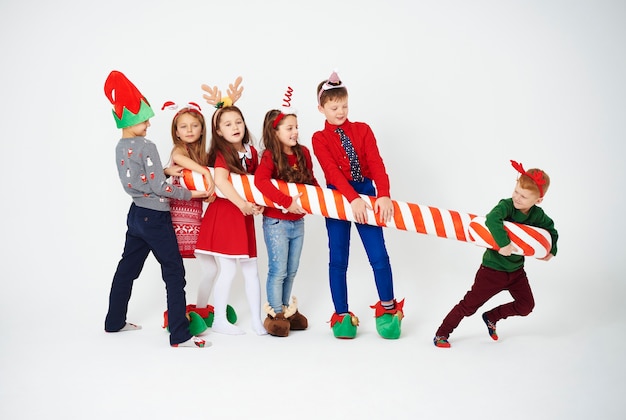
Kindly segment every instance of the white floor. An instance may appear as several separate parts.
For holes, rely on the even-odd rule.
[[[0,420],[321,419],[406,419],[621,420],[626,418],[624,235],[624,146],[626,3],[618,0],[431,1],[411,0],[221,1],[78,1],[0,0],[1,99],[0,114],[3,165],[0,249]],[[394,273],[396,297],[406,299],[402,338],[386,342],[376,335],[371,305],[378,300],[364,252],[355,238],[349,274],[350,306],[362,321],[356,340],[334,340],[327,322],[333,310],[327,283],[327,245],[323,218],[307,215],[305,250],[294,290],[311,328],[284,338],[253,336],[240,278],[231,298],[246,336],[206,335],[213,345],[204,349],[172,349],[161,326],[165,295],[158,265],[151,256],[135,286],[127,319],[143,325],[141,332],[105,334],[103,324],[111,279],[122,250],[129,199],[121,189],[113,164],[113,149],[119,135],[101,86],[111,69],[123,71],[149,99],[156,113],[147,136],[157,144],[164,163],[171,148],[171,114],[159,109],[164,101],[202,103],[200,84],[218,85],[223,90],[239,74],[246,89],[240,102],[249,128],[258,140],[265,111],[279,105],[286,86],[293,86],[301,140],[309,148],[312,134],[324,124],[316,106],[314,87],[336,67],[350,90],[350,119],[371,124],[389,173],[394,199],[482,215],[512,190],[515,177],[509,158],[548,170],[553,183],[542,207],[554,218],[560,233],[559,256],[547,263],[530,258],[526,265],[537,308],[527,317],[498,322],[499,342],[491,341],[479,314],[464,320],[451,337],[452,349],[435,349],[431,340],[442,319],[470,286],[483,250],[470,244],[392,230],[385,232]],[[200,270],[188,260],[188,300],[194,302]],[[258,237],[260,283],[265,285],[266,261],[263,241]],[[496,305],[508,297],[502,293],[486,306]],[[314,161],[316,176],[323,181],[321,170]]]
[[[167,335],[161,328],[164,294],[157,263],[151,256],[135,288],[129,312],[129,320],[143,325],[142,331],[107,334],[102,329],[109,283],[116,261],[111,261],[90,276],[81,278],[51,270],[49,276],[13,285],[19,294],[36,285],[40,292],[31,303],[2,296],[2,341],[0,418],[7,419],[65,418],[70,419],[169,419],[174,418],[249,419],[293,418],[312,419],[435,418],[530,419],[621,419],[624,413],[624,309],[607,309],[612,304],[621,305],[600,282],[586,290],[567,289],[567,284],[585,284],[582,273],[568,273],[567,263],[528,261],[527,266],[538,305],[530,317],[504,320],[498,324],[499,342],[491,341],[479,316],[467,317],[451,337],[452,349],[437,349],[430,340],[443,317],[470,285],[476,267],[449,265],[439,272],[422,270],[438,264],[436,255],[450,247],[458,253],[475,253],[477,261],[482,250],[471,245],[416,236],[413,259],[390,243],[390,250],[395,266],[397,296],[406,298],[402,338],[386,342],[376,334],[372,310],[367,306],[376,302],[371,275],[366,267],[350,269],[350,306],[362,322],[355,340],[338,340],[333,337],[328,324],[332,309],[325,273],[325,252],[314,258],[313,250],[324,240],[310,235],[294,292],[299,295],[302,313],[309,317],[310,329],[282,338],[254,335],[249,326],[249,313],[240,280],[233,288],[231,300],[246,336],[205,335],[213,346],[202,349],[173,349],[168,346]],[[193,261],[188,261],[188,298],[193,302],[198,270]],[[320,228],[320,220],[310,216],[308,230]],[[364,265],[359,247],[353,247],[356,264]],[[266,272],[264,257],[259,255],[261,277]],[[503,293],[489,302],[495,304],[508,298]],[[388,231],[389,241],[404,233]]]

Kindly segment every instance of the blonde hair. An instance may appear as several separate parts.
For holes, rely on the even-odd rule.
[[[171,133],[174,146],[187,150],[190,158],[195,162],[203,166],[207,166],[208,162],[208,159],[206,143],[206,126],[203,114],[192,108],[183,108],[173,118],[171,126]],[[191,144],[186,143],[179,138],[176,133],[177,129],[177,122],[180,116],[184,115],[188,114],[197,119],[201,123],[202,129],[201,135],[198,141]]]

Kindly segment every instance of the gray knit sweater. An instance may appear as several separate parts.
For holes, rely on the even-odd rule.
[[[165,212],[170,210],[169,198],[191,200],[191,191],[168,183],[164,174],[162,164],[155,144],[144,137],[121,138],[116,147],[116,162],[120,180],[125,191],[130,195],[137,206]]]

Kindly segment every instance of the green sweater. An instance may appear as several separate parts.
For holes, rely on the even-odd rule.
[[[512,198],[502,199],[486,216],[486,225],[498,246],[501,247],[507,246],[511,241],[504,228],[504,221],[511,222],[533,226],[547,230],[551,236],[552,242],[551,254],[556,257],[557,249],[558,232],[554,227],[554,221],[547,216],[541,208],[535,205],[525,214],[514,207]],[[482,265],[499,271],[512,272],[524,267],[524,255],[511,255],[507,257],[501,255],[496,251],[488,248],[483,255]]]

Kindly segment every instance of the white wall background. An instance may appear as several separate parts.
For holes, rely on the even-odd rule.
[[[468,417],[473,418],[555,419],[624,418],[624,401],[624,254],[624,114],[626,110],[625,2],[621,1],[340,1],[109,1],[105,2],[5,0],[0,1],[0,104],[5,170],[2,218],[0,317],[0,417],[8,419],[62,418],[279,418],[373,418],[392,414],[396,418]],[[108,335],[101,332],[110,282],[122,249],[129,198],[121,190],[113,164],[114,146],[119,136],[103,91],[104,79],[113,68],[124,72],[150,100],[157,114],[148,133],[166,162],[170,148],[169,127],[172,115],[159,110],[165,100],[201,102],[201,83],[225,87],[240,74],[246,88],[240,103],[250,129],[258,138],[264,113],[280,104],[287,84],[293,87],[302,143],[309,146],[312,133],[324,124],[316,108],[315,86],[335,68],[350,90],[350,120],[368,122],[375,132],[391,178],[393,198],[481,215],[512,191],[516,175],[508,159],[547,170],[553,181],[543,207],[555,220],[561,235],[558,257],[547,263],[528,259],[527,268],[538,306],[528,318],[501,321],[499,343],[491,343],[478,316],[466,319],[452,337],[453,349],[437,350],[430,341],[441,319],[471,285],[483,250],[468,244],[396,230],[385,231],[399,297],[407,297],[403,337],[394,343],[377,338],[368,306],[377,300],[363,250],[356,240],[350,270],[351,309],[363,320],[357,340],[335,341],[326,323],[333,311],[326,279],[327,249],[323,218],[308,215],[306,244],[295,291],[312,328],[288,338],[207,335],[214,347],[196,352],[170,349],[160,324],[165,301],[158,263],[150,257],[135,287],[128,318],[145,326],[141,333]],[[249,316],[240,284],[231,293],[244,329]],[[194,301],[199,268],[188,260],[188,300]],[[268,270],[258,222],[261,284]]]

